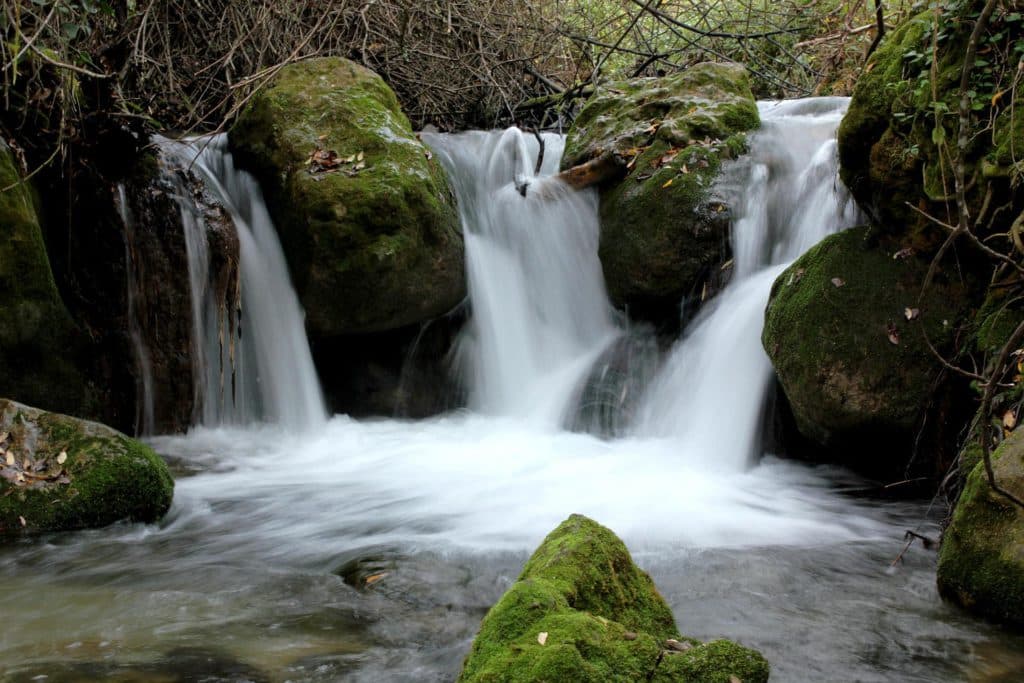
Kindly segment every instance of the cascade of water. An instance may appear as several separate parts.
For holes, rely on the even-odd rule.
[[[636,432],[643,435],[672,436],[685,442],[682,451],[729,470],[744,469],[758,453],[760,420],[771,377],[771,365],[760,343],[763,314],[774,279],[791,261],[830,233],[856,224],[861,217],[838,180],[835,131],[848,103],[845,98],[818,98],[803,100],[761,103],[762,128],[750,138],[750,154],[724,174],[720,187],[734,209],[733,235],[734,272],[728,288],[703,309],[674,350],[645,398]]]
[[[135,227],[134,218],[128,205],[125,184],[117,184],[117,206],[125,232],[125,257],[127,277],[126,288],[127,295],[129,331],[132,342],[138,376],[136,384],[137,402],[135,428],[137,434],[150,435],[155,432],[155,398],[153,373],[149,350],[145,342],[140,324],[137,298],[142,284],[134,252]]]
[[[157,139],[162,153],[176,159],[178,164],[199,173],[211,194],[230,212],[239,244],[240,291],[232,296],[240,311],[231,310],[212,282],[211,257],[207,225],[179,177],[170,179],[180,188],[176,198],[180,206],[188,256],[193,316],[196,406],[202,407],[197,419],[203,424],[245,423],[261,419],[299,430],[324,423],[326,412],[305,332],[303,313],[290,281],[283,252],[256,180],[249,174],[236,169],[224,135],[181,141]]]
[[[553,426],[562,424],[567,418],[579,385],[594,361],[619,334],[606,294],[597,249],[599,225],[596,194],[592,191],[576,192],[549,176],[557,171],[564,143],[562,136],[544,135],[544,166],[535,174],[539,143],[514,128],[501,132],[477,132],[455,135],[423,134],[423,138],[436,152],[448,171],[458,197],[466,242],[468,284],[473,316],[461,340],[459,357],[473,408],[485,413],[522,417]]]

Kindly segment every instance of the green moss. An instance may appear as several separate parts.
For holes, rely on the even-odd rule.
[[[377,75],[346,59],[311,59],[283,68],[270,85],[255,97],[230,133],[231,144],[240,163],[257,175],[266,193],[313,336],[320,337],[401,327],[437,316],[457,304],[465,295],[461,233],[452,192],[443,170],[414,135],[392,92]],[[362,153],[365,168],[356,172],[353,164],[342,165],[340,172],[311,174],[309,158],[315,149],[334,150],[342,159]]]
[[[868,228],[851,228],[823,240],[782,273],[775,282],[767,308],[762,340],[793,410],[798,429],[811,440],[852,456],[868,470],[878,466],[898,472],[911,451],[911,440],[929,404],[939,392],[933,383],[942,368],[928,349],[921,328],[939,350],[948,351],[967,306],[962,285],[938,277],[922,300],[918,298],[928,263],[917,257],[897,258],[872,240]],[[906,309],[918,309],[917,318],[907,320]]]
[[[701,282],[712,268],[728,259],[728,217],[722,206],[708,201],[723,159],[735,158],[746,150],[746,132],[759,127],[759,117],[745,70],[731,64],[700,64],[670,77],[638,79],[609,85],[590,98],[568,134],[562,167],[574,166],[610,149],[631,156],[638,154],[625,180],[601,190],[601,229],[600,256],[611,299],[616,306],[628,307],[633,317],[677,318],[680,299],[692,291],[699,291]]]
[[[86,381],[73,362],[80,335],[59,295],[50,266],[36,210],[37,199],[31,186],[22,180],[12,152],[0,141],[0,188],[10,188],[0,193],[0,369],[0,394],[58,410],[77,411],[90,400]]]
[[[971,473],[955,509],[952,522],[943,538],[937,573],[938,588],[943,596],[974,612],[998,620],[1024,626],[1024,511],[993,491],[988,483],[983,464],[979,462]],[[1024,497],[1024,432],[1019,431],[1010,435],[993,454],[994,472],[999,485],[1019,497]]]
[[[635,567],[624,545],[611,531],[580,515],[574,515],[553,531],[526,564],[519,578],[485,617],[459,680],[479,682],[602,682],[660,680],[728,683],[730,675],[740,675],[748,683],[768,680],[768,664],[755,652],[724,640],[705,645],[690,640],[691,649],[683,653],[665,649],[666,638],[678,638],[670,610],[657,592],[649,576]]]
[[[29,485],[16,485],[6,477],[0,477],[0,535],[68,530],[103,526],[119,520],[151,522],[163,516],[169,508],[173,494],[173,481],[165,464],[149,447],[103,425],[42,411],[0,398],[0,432],[9,433],[7,446],[15,455],[18,466],[26,458],[33,463],[45,463],[49,479]],[[67,454],[66,462],[59,464],[57,458],[62,451]]]

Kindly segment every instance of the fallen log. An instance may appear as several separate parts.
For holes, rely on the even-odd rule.
[[[574,189],[578,190],[601,184],[607,181],[618,180],[626,175],[628,161],[622,156],[614,152],[609,151],[587,162],[565,170],[554,176]]]

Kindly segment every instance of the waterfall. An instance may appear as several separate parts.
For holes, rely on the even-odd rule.
[[[235,168],[225,135],[177,141],[160,138],[155,140],[162,154],[198,174],[213,197],[229,212],[237,239],[240,276],[236,283],[217,283],[211,259],[225,257],[210,248],[208,222],[179,175],[171,173],[184,227],[193,318],[193,360],[197,422],[206,425],[237,424],[258,421],[275,422],[294,429],[304,429],[324,423],[326,412],[304,328],[304,315],[289,277],[283,252],[256,180],[249,174]]]
[[[557,171],[565,138],[545,133],[543,166],[535,173],[540,144],[513,127],[505,131],[464,133],[456,135],[421,134],[447,169],[458,198],[466,245],[467,269],[472,318],[458,345],[459,370],[469,391],[470,407],[482,413],[526,418],[551,427],[563,424],[568,418],[578,386],[598,356],[620,335],[606,293],[597,252],[599,227],[597,195],[591,190],[576,192],[550,176]]]
[[[684,442],[682,451],[728,470],[743,469],[759,454],[761,417],[773,371],[760,342],[764,311],[774,279],[794,259],[829,234],[860,222],[858,211],[837,178],[838,164],[835,133],[849,100],[842,98],[814,98],[802,100],[759,103],[763,127],[750,138],[750,154],[723,173],[719,186],[734,211],[732,238],[734,260],[732,280],[724,291],[703,309],[677,344],[647,394],[636,429],[641,435],[670,436]]]

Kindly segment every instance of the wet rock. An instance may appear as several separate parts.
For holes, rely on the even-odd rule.
[[[937,417],[929,422],[924,434],[920,430],[926,415],[936,416],[945,408],[944,399],[950,388],[941,366],[929,349],[922,332],[926,331],[931,342],[941,353],[951,350],[957,328],[967,313],[965,292],[961,284],[939,276],[923,300],[918,299],[928,262],[913,256],[903,257],[888,251],[873,239],[871,230],[852,228],[825,239],[799,259],[777,278],[766,310],[762,344],[771,358],[800,434],[828,450],[828,455],[865,472],[881,476],[902,476],[914,450],[915,439],[929,450],[932,444],[951,442],[953,434],[942,430],[947,423]],[[950,455],[931,449],[919,463],[923,475],[941,475]],[[908,319],[907,307],[918,308],[918,315]],[[841,288],[832,282],[836,277],[845,281]],[[945,429],[956,430],[955,419]]]
[[[40,200],[29,181],[24,179],[11,149],[0,140],[0,187],[12,187],[0,194],[0,394],[50,409],[78,413],[95,413],[98,409],[98,397],[82,369],[90,347],[88,337],[74,322],[57,288],[40,224],[39,211]]]
[[[5,399],[0,399],[0,447],[4,456],[0,464],[0,537],[32,533],[98,527],[122,520],[152,522],[161,518],[169,509],[173,493],[173,482],[165,464],[150,448],[104,425],[36,409]]]
[[[611,150],[631,159],[626,178],[601,188],[601,239],[599,252],[611,300],[616,306],[627,309],[631,317],[678,325],[680,301],[687,295],[697,299],[728,256],[729,210],[712,195],[712,186],[723,161],[745,151],[745,133],[759,126],[759,117],[745,69],[739,66],[707,63],[664,78],[643,78],[609,85],[599,90],[587,103],[569,131],[562,167],[571,168]]]
[[[296,288],[307,315],[307,328],[314,341],[349,334],[394,330],[434,318],[455,307],[465,296],[463,245],[454,196],[443,169],[414,135],[392,92],[375,73],[340,57],[305,60],[283,68],[269,85],[257,94],[229,134],[236,161],[259,179],[278,230]]]
[[[1024,627],[1024,510],[991,489],[983,465],[980,461],[971,472],[953,514],[953,520],[943,536],[937,573],[938,588],[944,597],[979,615]],[[994,474],[998,485],[1020,499],[1024,499],[1024,431],[1018,430],[1010,435],[992,455]]]
[[[732,674],[749,683],[768,680],[769,664],[756,652],[723,640],[704,644],[692,640],[692,649],[667,655],[663,646],[668,637],[680,641],[672,614],[648,575],[635,566],[626,548],[611,531],[580,515],[572,515],[548,536],[527,563],[516,582],[484,618],[458,681],[677,681],[700,682],[725,681]]]

